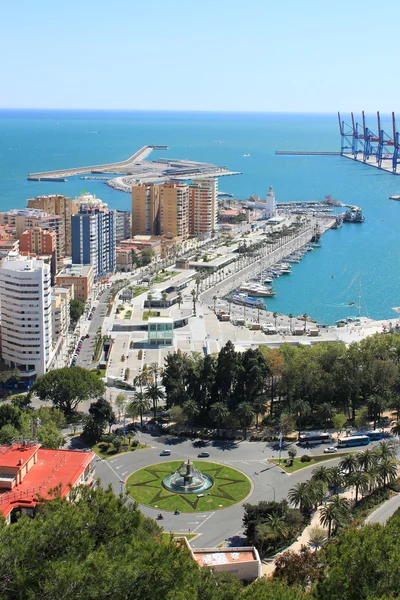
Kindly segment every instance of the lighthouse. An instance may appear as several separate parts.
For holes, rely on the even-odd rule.
[[[265,218],[268,219],[272,218],[276,216],[276,200],[274,192],[272,186],[270,186],[267,194],[266,197]]]

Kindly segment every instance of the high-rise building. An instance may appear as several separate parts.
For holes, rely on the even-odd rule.
[[[159,184],[137,184],[132,187],[132,236],[139,235],[164,235],[168,237],[186,238],[189,233],[189,189],[186,184],[178,182],[167,182]]]
[[[52,291],[51,303],[52,311],[52,329],[53,345],[56,344],[60,337],[66,337],[70,323],[70,310],[71,288],[65,287],[54,287]]]
[[[116,210],[116,241],[117,245],[120,241],[130,238],[130,211],[124,211]]]
[[[218,178],[210,178],[202,180],[196,180],[191,183],[189,187],[189,232],[193,235],[199,235],[204,234],[209,235],[215,230],[217,222],[218,202]]]
[[[116,229],[116,211],[105,208],[93,208],[82,204],[78,213],[72,216],[72,263],[77,264],[92,265],[94,269],[94,277],[102,276],[114,271],[116,267],[116,243],[115,239]]]
[[[137,184],[132,187],[132,236],[148,234],[155,235],[159,235],[160,231],[159,213],[160,207],[160,184],[149,183],[151,184]]]
[[[79,211],[79,202],[63,195],[49,195],[47,196],[40,196],[27,200],[27,204],[28,208],[38,209],[49,214],[61,216],[64,222],[65,240],[65,255],[70,256],[72,252],[71,221],[72,215]]]
[[[20,371],[22,380],[32,380],[46,372],[52,360],[52,323],[51,300],[51,281],[50,268],[42,260],[30,259],[11,252],[2,262],[0,269],[1,340],[2,352],[2,357],[7,365]]]
[[[187,185],[183,183],[167,182],[160,185],[160,234],[169,237],[173,237],[186,238],[189,233],[189,189]]]
[[[8,225],[15,227],[17,238],[20,239],[21,235],[27,230],[39,227],[44,230],[50,231],[54,231],[56,235],[57,251],[57,261],[65,256],[65,235],[64,218],[58,215],[51,215],[38,209],[30,208],[24,209],[13,209],[4,213],[0,213],[0,225]]]
[[[53,231],[48,231],[44,230],[39,227],[35,227],[26,231],[20,236],[19,247],[19,251],[21,255],[36,258],[45,258],[45,262],[51,265],[52,285],[57,271],[57,246],[56,233]]]

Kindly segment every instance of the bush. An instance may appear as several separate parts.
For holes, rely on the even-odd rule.
[[[400,491],[400,478],[398,478],[396,479],[388,485],[389,489],[393,490],[395,492],[399,493]]]
[[[302,455],[300,459],[300,462],[304,463],[307,462],[311,462],[312,459],[311,458],[309,455]]]
[[[143,356],[143,351],[140,349],[138,352],[138,360],[142,360]]]

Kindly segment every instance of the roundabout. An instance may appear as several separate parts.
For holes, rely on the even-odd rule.
[[[156,509],[167,511],[194,512],[214,511],[228,508],[245,500],[251,492],[252,484],[249,478],[239,470],[217,463],[196,461],[192,462],[188,461],[173,461],[149,465],[131,474],[126,481],[126,490],[129,495],[140,504]]]

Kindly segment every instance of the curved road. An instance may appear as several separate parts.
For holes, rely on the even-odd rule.
[[[308,467],[289,475],[273,463],[269,462],[268,458],[278,457],[278,453],[269,443],[255,442],[241,442],[217,441],[204,448],[211,455],[207,460],[232,466],[246,474],[253,484],[253,490],[247,502],[256,503],[263,500],[280,500],[286,498],[289,490],[297,483],[309,479],[313,467]],[[115,493],[120,493],[124,482],[132,472],[155,463],[166,461],[191,459],[195,460],[200,450],[194,447],[192,440],[183,440],[166,436],[154,437],[148,434],[141,434],[140,438],[142,442],[152,446],[152,448],[128,453],[106,460],[99,459],[96,463],[96,477],[100,477],[103,486],[111,484]],[[242,536],[243,503],[219,511],[199,513],[182,513],[176,516],[166,511],[162,511],[164,518],[160,523],[165,531],[180,533],[190,532],[200,534],[191,544],[195,547],[213,547],[225,541],[233,545],[237,536]],[[141,512],[155,520],[160,511],[140,505]],[[159,457],[161,449],[171,449],[171,456]],[[330,466],[337,464],[340,458],[336,457],[329,462]],[[316,448],[314,453],[320,453],[322,448]],[[281,455],[287,455],[287,451]]]

